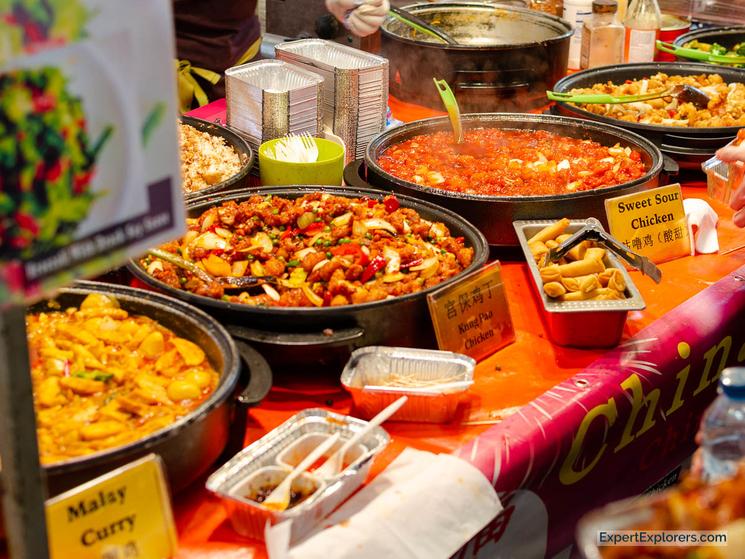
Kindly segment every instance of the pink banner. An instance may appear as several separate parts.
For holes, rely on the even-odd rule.
[[[715,397],[718,378],[723,367],[745,363],[745,265],[658,320],[572,378],[554,387],[458,451],[458,455],[476,465],[495,484],[506,510],[461,550],[456,557],[541,557],[568,556],[567,546],[572,545],[576,523],[584,513],[605,503],[642,493],[674,470],[695,451],[694,437],[703,411]]]

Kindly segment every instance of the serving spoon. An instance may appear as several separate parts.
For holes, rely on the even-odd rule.
[[[179,267],[193,274],[203,282],[209,284],[216,284],[227,290],[243,290],[264,284],[278,284],[277,278],[272,276],[252,276],[230,277],[217,277],[210,274],[195,264],[172,253],[159,249],[148,249],[147,254],[155,257]]]
[[[436,87],[449,116],[453,131],[454,139],[456,144],[463,144],[464,140],[464,135],[459,106],[453,92],[446,81],[433,78]]]
[[[385,408],[369,421],[367,425],[353,436],[337,451],[324,462],[315,472],[319,477],[331,477],[337,474],[341,471],[343,463],[343,459],[347,452],[374,429],[383,423],[399,410],[407,400],[408,396],[402,396]]]
[[[710,100],[709,96],[705,92],[698,88],[687,84],[676,85],[662,91],[637,95],[614,96],[610,94],[575,94],[547,91],[546,93],[549,100],[575,103],[580,104],[620,104],[643,101],[667,97],[677,98],[682,103],[691,102],[697,109],[703,109],[707,107]]]
[[[282,481],[267,497],[261,504],[266,508],[280,512],[286,510],[289,505],[291,497],[291,487],[296,478],[303,473],[320,458],[337,442],[341,434],[337,432],[320,444],[301,461]]]

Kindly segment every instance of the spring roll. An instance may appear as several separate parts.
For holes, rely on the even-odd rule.
[[[626,290],[626,283],[621,271],[617,269],[613,269],[613,272],[610,277],[608,283],[608,287],[624,294]]]
[[[541,268],[540,273],[541,278],[544,283],[556,282],[561,280],[561,274],[559,270],[559,265],[554,264]]]
[[[558,247],[560,245],[557,241],[553,239],[550,239],[545,241],[545,245],[550,249],[554,249]]]
[[[592,247],[587,249],[583,257],[584,259],[588,259],[597,260],[602,262],[605,256],[606,250],[600,247]]]
[[[622,300],[626,298],[625,293],[609,288],[604,288],[597,290],[599,294],[593,299],[598,300]]]
[[[529,243],[528,247],[536,262],[540,263],[547,253],[548,253],[549,249],[542,241],[538,241]]]
[[[585,259],[568,263],[558,266],[558,270],[562,277],[571,277],[584,276],[602,272],[605,268],[604,264],[599,260],[589,259],[585,258]]]
[[[570,277],[562,277],[560,281],[565,290],[569,292],[580,291],[580,282],[578,278]]]
[[[585,258],[586,251],[591,247],[591,242],[586,240],[580,243],[568,251],[566,255],[568,259],[576,261]]]
[[[556,298],[560,297],[566,293],[566,290],[562,284],[558,282],[549,282],[545,283],[543,287],[544,291],[549,297]]]
[[[602,287],[607,287],[611,276],[614,274],[615,270],[614,268],[608,268],[602,272],[598,274],[598,279]]]
[[[579,290],[588,293],[600,288],[601,286],[596,273],[586,276],[582,276],[574,279],[580,280]]]
[[[546,227],[530,238],[528,242],[531,243],[536,241],[540,241],[544,242],[551,239],[554,239],[564,232],[569,225],[569,219],[563,217],[561,220]]]
[[[556,241],[561,244],[568,240],[570,237],[571,239],[572,234],[566,233],[560,235],[555,238]]]
[[[599,288],[589,292],[575,291],[577,292],[569,292],[561,297],[561,301],[572,301],[595,300],[603,300],[624,299],[623,295],[617,291],[609,288]]]

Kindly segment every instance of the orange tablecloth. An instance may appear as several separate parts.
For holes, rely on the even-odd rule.
[[[502,418],[583,369],[603,354],[605,350],[582,350],[557,347],[548,340],[526,265],[518,262],[503,262],[503,274],[517,336],[516,342],[478,364],[472,389],[461,422],[445,425],[392,423],[385,425],[395,441],[384,454],[382,463],[388,462],[406,446],[435,451],[451,452],[482,433]],[[663,282],[657,285],[637,272],[631,273],[647,304],[646,310],[630,314],[624,334],[627,339],[654,321],[665,320],[665,314],[686,300],[745,264],[745,249],[726,256],[704,255],[683,258],[662,264]],[[264,550],[260,543],[242,539],[232,531],[221,505],[198,484],[175,500],[175,509],[181,548],[178,558],[217,557],[220,551],[247,552],[246,557],[264,557]],[[268,397],[259,407],[250,411],[247,442],[254,440],[278,425],[295,413],[309,407],[326,407],[342,413],[350,413],[351,400],[340,387],[336,375],[325,378],[306,378],[299,370],[296,376],[275,379],[275,385]],[[707,199],[720,214],[719,237],[722,251],[745,243],[745,231],[735,228],[731,222],[731,210],[707,198],[704,187],[685,187],[683,196]]]

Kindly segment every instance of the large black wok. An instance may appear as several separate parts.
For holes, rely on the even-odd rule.
[[[461,276],[482,266],[488,257],[488,246],[482,234],[464,219],[445,209],[407,196],[399,196],[401,207],[413,208],[426,219],[440,221],[446,224],[452,235],[464,237],[466,246],[474,247],[474,261],[464,272],[434,287],[419,292],[390,299],[361,304],[335,307],[301,308],[257,307],[228,302],[198,295],[171,287],[149,275],[137,261],[131,261],[128,267],[135,276],[148,285],[201,308],[219,319],[235,337],[252,341],[275,368],[289,364],[300,365],[307,371],[314,362],[323,362],[329,358],[329,352],[336,349],[346,358],[352,349],[368,345],[384,345],[418,347],[434,347],[436,342],[428,312],[426,296],[435,289],[453,283]],[[341,196],[379,199],[388,194],[375,190],[303,186],[293,187],[263,188],[227,193],[194,200],[187,204],[188,214],[193,217],[200,215],[209,208],[230,200],[239,202],[255,195],[276,195],[288,198],[296,198],[308,193],[322,191]]]
[[[745,26],[736,26],[716,28],[706,28],[690,31],[677,37],[674,42],[675,46],[684,47],[686,43],[696,40],[705,43],[717,43],[730,49],[739,43],[745,42]]]
[[[381,28],[381,54],[390,61],[390,92],[401,100],[441,109],[440,99],[431,78],[445,79],[454,91],[463,110],[477,112],[519,112],[547,105],[544,92],[566,73],[569,45],[572,29],[569,23],[551,15],[528,9],[471,2],[417,3],[406,7],[410,12],[447,32],[462,44],[446,45],[432,41],[427,36],[413,32],[408,26],[389,16]]]
[[[98,453],[45,466],[49,495],[55,495],[147,454],[156,453],[163,459],[169,485],[174,492],[180,490],[204,473],[213,465],[233,436],[237,447],[245,433],[245,405],[257,403],[264,397],[271,383],[271,373],[266,362],[254,351],[243,343],[240,351],[229,335],[215,320],[201,311],[181,302],[156,293],[122,286],[92,282],[81,282],[74,287],[60,290],[54,301],[63,308],[79,305],[89,293],[105,293],[116,297],[122,308],[129,312],[148,316],[179,335],[196,343],[204,350],[211,364],[220,374],[220,382],[214,393],[196,410],[167,427],[133,443]],[[241,364],[239,354],[247,365],[246,373],[252,378],[247,383],[240,381]],[[31,306],[29,313],[50,310],[47,301]]]
[[[652,125],[624,121],[595,114],[564,102],[557,102],[554,109],[557,114],[588,119],[618,126],[642,135],[660,147],[662,152],[676,160],[682,168],[700,168],[700,163],[712,156],[715,151],[733,139],[740,127],[693,128]],[[718,73],[727,83],[738,82],[745,82],[745,70],[692,62],[656,62],[606,66],[582,71],[567,76],[556,83],[554,90],[558,92],[565,92],[577,88],[585,88],[610,81],[617,84],[629,80],[641,79],[662,72],[671,75],[692,75]]]
[[[560,195],[530,196],[491,196],[467,194],[423,186],[394,177],[380,167],[378,161],[385,150],[414,136],[449,129],[450,125],[446,116],[417,121],[386,131],[373,140],[367,148],[364,166],[357,161],[346,168],[345,177],[346,184],[368,184],[420,197],[448,208],[467,219],[481,231],[492,246],[517,246],[517,240],[512,221],[523,219],[545,219],[567,217],[583,218],[593,216],[606,223],[604,199],[630,193],[658,185],[663,164],[663,159],[658,148],[640,136],[612,126],[569,118],[546,115],[493,113],[463,115],[464,128],[491,128],[545,130],[565,136],[593,140],[609,147],[617,143],[640,151],[648,172],[641,178],[624,184],[593,190]]]

